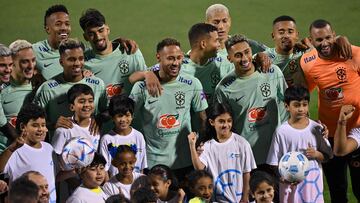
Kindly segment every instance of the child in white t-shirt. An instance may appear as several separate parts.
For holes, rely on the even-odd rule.
[[[105,193],[109,196],[120,194],[122,194],[128,199],[130,199],[130,192],[132,183],[139,177],[143,175],[134,171],[136,160],[137,146],[134,144],[130,145],[121,145],[117,147],[113,147],[110,143],[109,148],[110,153],[113,158],[112,161],[112,165],[118,169],[118,174],[112,177],[109,181],[104,184],[103,189]]]
[[[207,116],[208,120],[206,124],[206,134],[203,141],[204,143],[204,151],[198,156],[195,145],[197,138],[196,134],[192,132],[188,135],[192,161],[196,170],[207,170],[214,176],[214,193],[215,201],[220,202],[248,202],[249,194],[249,182],[251,170],[255,169],[256,165],[250,145],[243,137],[231,131],[233,122],[230,107],[226,104],[214,103],[211,107],[207,109]]]
[[[289,119],[276,129],[269,152],[267,160],[268,165],[277,166],[280,159],[286,152],[296,151],[304,153],[309,160],[309,172],[305,179],[296,185],[282,181],[280,181],[279,190],[280,202],[315,202],[319,203],[324,202],[323,195],[323,177],[321,163],[324,159],[325,156],[333,156],[320,152],[320,145],[324,145],[321,143],[326,143],[322,133],[322,126],[314,121],[308,118],[308,108],[310,97],[308,90],[306,88],[299,86],[290,86],[285,92],[285,106],[290,115]],[[325,145],[328,149],[327,151],[331,151],[330,145]],[[319,188],[316,191],[313,187]]]
[[[100,134],[91,135],[89,129],[91,121],[91,117],[95,109],[94,104],[94,94],[92,88],[87,85],[83,84],[76,84],[70,88],[67,93],[68,101],[70,110],[73,112],[72,123],[73,128],[65,128],[61,127],[57,128],[52,139],[52,143],[55,152],[59,158],[58,160],[61,160],[60,156],[67,142],[74,138],[81,137],[88,139],[93,145],[94,149],[98,149],[99,142],[100,138]],[[62,166],[61,161],[58,161],[58,170],[56,178],[56,182],[65,181],[67,182],[61,182],[58,188],[62,188],[60,190],[61,197],[66,199],[73,190],[80,185],[80,181],[78,176],[75,171],[75,169],[71,170],[63,170]]]
[[[48,182],[50,194],[50,198],[49,202],[56,202],[55,179],[55,175],[53,159],[53,149],[51,145],[43,141],[45,138],[48,131],[46,126],[45,113],[44,109],[34,104],[30,103],[22,107],[17,118],[16,129],[20,132],[20,137],[1,154],[1,164],[0,170],[9,176],[10,182],[11,182],[25,173],[29,171],[37,171],[44,175]]]
[[[266,172],[259,170],[252,172],[250,179],[250,192],[255,201],[251,202],[252,203],[271,203],[273,202],[276,184],[274,179],[271,175]]]
[[[78,187],[76,189],[72,194],[67,200],[66,203],[105,203],[105,201],[108,197],[103,191],[100,186],[104,182],[106,174],[105,167],[106,161],[102,155],[96,152],[94,158],[92,162],[89,166],[77,170],[79,174],[82,181],[82,184]]]
[[[109,113],[111,116],[115,125],[114,129],[109,132],[102,137],[100,143],[100,153],[104,156],[107,161],[106,170],[108,170],[110,177],[114,176],[118,173],[118,169],[112,165],[112,157],[110,153],[108,147],[110,143],[114,147],[121,145],[130,145],[135,144],[137,147],[136,160],[135,167],[135,171],[140,173],[143,169],[147,167],[146,148],[145,141],[143,135],[138,131],[130,126],[132,122],[133,118],[134,106],[134,101],[129,98],[125,95],[116,95],[111,98],[109,105]]]

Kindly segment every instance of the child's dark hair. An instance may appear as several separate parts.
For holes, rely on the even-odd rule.
[[[151,190],[151,183],[148,176],[144,175],[139,177],[132,183],[130,190],[130,195],[132,200],[134,195],[134,194],[138,189],[142,188],[146,188]]]
[[[135,144],[127,145],[123,145],[115,146],[111,143],[109,143],[107,147],[110,154],[113,159],[119,155],[121,153],[126,152],[130,152],[136,155],[137,151],[137,145]]]
[[[107,198],[105,202],[106,203],[131,203],[131,201],[124,196],[124,195],[120,193],[120,194],[113,195]]]
[[[100,153],[96,152],[95,152],[93,161],[91,163],[88,167],[92,167],[96,166],[101,165],[101,164],[105,166],[107,162],[105,158]]]
[[[75,84],[69,89],[67,93],[68,99],[68,103],[70,104],[74,104],[75,99],[82,94],[88,95],[92,95],[90,96],[94,97],[94,93],[91,87],[85,84]]]
[[[214,102],[212,106],[209,107],[206,111],[207,116],[205,136],[199,138],[197,143],[197,147],[200,143],[203,143],[209,140],[213,139],[217,140],[216,132],[215,129],[210,123],[209,119],[214,120],[219,116],[222,114],[227,113],[232,117],[232,111],[230,106],[226,103],[225,102],[223,103]]]
[[[153,190],[149,189],[151,188],[142,187],[138,189],[134,192],[134,193],[131,199],[135,203],[144,203],[153,202],[157,202],[157,197]]]
[[[35,120],[39,118],[43,118],[46,119],[46,114],[44,109],[37,105],[32,103],[28,103],[21,108],[18,114],[16,124],[16,128],[19,133],[21,133],[20,125],[21,123],[26,125],[30,120]]]
[[[274,179],[271,175],[266,172],[258,170],[255,170],[251,175],[249,183],[250,186],[250,190],[252,194],[254,194],[257,188],[262,182],[266,182],[266,183],[274,188],[275,191],[276,183]]]
[[[153,166],[150,171],[149,170],[148,176],[160,176],[163,181],[171,180],[171,185],[169,186],[169,190],[176,191],[178,191],[179,187],[178,183],[176,178],[169,167],[165,165],[161,164],[159,164],[154,166]]]
[[[205,177],[207,177],[211,179],[212,180],[213,180],[213,176],[208,172],[204,170],[195,170],[193,171],[187,176],[189,187],[194,187],[199,179]]]
[[[122,115],[126,115],[127,112],[129,112],[133,115],[134,110],[135,102],[126,95],[124,94],[120,94],[122,95],[116,95],[111,98],[109,105],[109,114],[112,116],[114,116],[118,114]]]
[[[309,102],[310,102],[310,95],[308,89],[304,87],[299,85],[294,85],[296,86],[291,86],[286,89],[284,95],[284,102],[289,105],[291,101],[298,101],[305,100]]]

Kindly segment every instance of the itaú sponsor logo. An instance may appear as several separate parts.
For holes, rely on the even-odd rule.
[[[169,129],[176,127],[180,125],[180,123],[178,119],[179,118],[179,114],[164,114],[160,116],[159,119],[157,126],[158,128],[162,128]]]
[[[267,115],[266,107],[255,107],[248,110],[248,121],[251,122],[255,122],[262,121]]]

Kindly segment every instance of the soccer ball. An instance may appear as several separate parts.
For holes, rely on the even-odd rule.
[[[306,156],[299,152],[298,152],[292,151],[294,152],[289,152],[283,155],[280,160],[278,165],[280,176],[287,181],[291,182],[299,182],[303,181],[306,177],[309,171],[309,162]]]
[[[80,137],[70,139],[64,147],[61,155],[63,164],[63,169],[66,170],[71,170],[77,168],[85,167],[89,165],[92,161],[96,150],[95,150],[91,141],[86,138]]]

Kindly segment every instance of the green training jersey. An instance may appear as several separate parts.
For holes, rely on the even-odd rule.
[[[2,100],[2,104],[7,121],[11,124],[15,124],[16,122],[17,115],[24,103],[28,98],[27,102],[31,102],[31,100],[27,97],[29,96],[33,89],[31,83],[23,85],[16,84],[14,81],[11,81],[9,86],[6,87],[6,88],[1,91]]]
[[[297,85],[301,85],[305,87],[307,87],[305,76],[300,65],[300,59],[304,52],[299,52],[293,53],[289,55],[282,55],[277,53],[274,47],[267,50],[263,52],[268,55],[272,61],[272,63],[278,66],[282,71],[284,75],[284,77],[288,85],[288,86]]]
[[[110,97],[114,95],[124,93],[129,94],[132,88],[132,84],[129,83],[128,77],[133,73],[137,71],[142,71],[146,70],[146,65],[142,54],[139,49],[133,54],[129,55],[120,51],[120,45],[117,43],[113,43],[113,52],[105,56],[95,54],[95,52],[91,50],[85,51],[85,68],[93,72],[96,77],[101,78],[104,82],[106,86],[107,95]]]
[[[259,52],[263,52],[269,49],[267,46],[254,40],[249,39],[249,44],[252,50],[252,53],[253,55]],[[218,51],[218,56],[222,58],[223,60],[227,60],[228,61],[227,57],[228,55],[226,48],[222,49]]]
[[[5,123],[8,122],[15,128],[16,128],[16,122],[17,116],[20,110],[24,103],[29,102],[31,102],[29,98],[28,97],[32,91],[32,87],[31,83],[24,85],[19,85],[12,81],[11,81],[8,86],[5,87],[1,92],[1,104],[5,118],[6,118]],[[8,146],[8,140],[0,131],[0,150],[4,150],[6,148],[2,149],[1,148]]]
[[[249,76],[244,77],[240,77],[236,75],[235,71],[231,72],[224,78],[220,82],[216,89],[215,94],[216,97],[219,102],[226,102],[231,106],[233,113],[233,125],[235,132],[244,137],[251,144],[255,159],[257,164],[265,164],[273,134],[278,125],[279,125],[288,118],[283,101],[284,92],[287,86],[281,71],[276,65],[272,65],[267,73],[261,73],[256,71]]]
[[[55,125],[59,116],[69,117],[73,115],[69,108],[69,105],[67,97],[67,92],[73,85],[78,84],[85,84],[91,87],[94,93],[94,97],[95,113],[105,110],[107,105],[107,100],[105,92],[105,88],[104,83],[101,79],[94,76],[90,77],[86,77],[81,80],[77,82],[68,82],[64,80],[63,72],[52,79],[45,82],[40,86],[35,95],[34,102],[44,108],[47,114],[47,123],[49,123],[51,127]],[[49,130],[55,130],[50,128]]]
[[[46,80],[48,80],[59,74],[63,72],[63,68],[61,65],[59,61],[60,55],[58,49],[54,49],[49,45],[48,40],[43,40],[33,44],[33,49],[35,53],[36,59],[36,67]]]
[[[214,57],[210,59],[206,64],[200,65],[195,63],[191,60],[189,55],[185,55],[181,68],[181,72],[188,74],[195,77],[200,80],[203,87],[204,92],[206,95],[208,103],[212,101],[212,97],[216,87],[220,80],[224,77],[230,72],[234,69],[234,65],[230,63],[225,62],[221,57]]]
[[[1,153],[5,150],[9,143],[8,142],[7,136],[6,138],[1,132],[0,134],[0,153]],[[0,95],[0,127],[3,127],[7,122],[3,109],[2,105],[2,101],[1,94]]]
[[[184,74],[179,74],[176,80],[162,84],[163,92],[160,97],[153,97],[149,95],[147,90],[143,81],[135,83],[130,96],[136,103],[136,110],[134,116],[141,119],[139,129],[143,132],[147,145],[147,155],[148,165],[150,168],[157,164],[165,164],[174,169],[183,168],[192,165],[187,137],[187,135],[192,131],[191,126],[190,110],[197,112],[204,111],[207,107],[206,97],[203,91],[200,81],[194,77]]]

